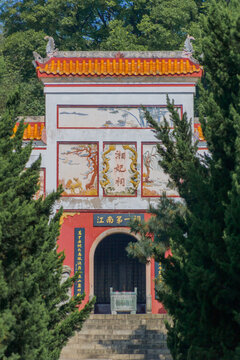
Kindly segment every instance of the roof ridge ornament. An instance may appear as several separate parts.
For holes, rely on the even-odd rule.
[[[195,41],[195,38],[192,36],[191,36],[188,34],[186,39],[184,43],[184,49],[183,47],[184,55],[186,55],[191,56],[194,52],[193,46],[191,42],[191,40]]]
[[[58,50],[59,49],[55,48],[55,42],[53,38],[54,37],[49,36],[46,36],[45,35],[44,40],[48,40],[48,42],[46,46],[46,51],[47,57],[52,58],[50,57],[54,57],[57,54]]]
[[[55,42],[52,36],[46,36],[45,35],[44,40],[48,40],[48,42],[46,46],[46,55],[48,55],[44,58],[39,54],[35,51],[33,51],[34,60],[32,62],[35,68],[37,67],[37,63],[41,63],[42,64],[46,63],[49,59],[57,55],[59,49],[55,48]]]
[[[118,51],[115,55],[115,58],[124,58],[125,56],[122,52]]]

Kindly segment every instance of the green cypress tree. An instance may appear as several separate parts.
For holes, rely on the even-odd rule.
[[[59,358],[61,350],[75,330],[80,329],[93,307],[93,303],[88,303],[80,312],[78,306],[82,301],[83,295],[68,300],[68,290],[72,285],[76,277],[69,279],[61,284],[64,254],[57,251],[56,241],[59,234],[59,220],[62,212],[54,213],[54,204],[61,194],[61,190],[50,194],[45,199],[33,200],[34,195],[38,189],[39,171],[41,160],[40,158],[28,168],[25,168],[31,153],[31,144],[22,147],[22,139],[24,127],[22,122],[13,137],[13,128],[15,123],[16,95],[8,103],[7,111],[0,117],[0,287],[0,358],[15,360],[19,359],[30,360],[55,360]]]
[[[240,121],[240,81],[239,77],[240,63],[240,2],[233,0],[228,2],[211,0],[208,9],[208,14],[203,20],[203,47],[206,90],[201,89],[201,121],[205,138],[210,152],[210,156],[198,157],[197,152],[197,144],[193,144],[191,125],[184,114],[182,121],[174,110],[173,104],[168,103],[174,125],[174,131],[169,130],[167,123],[159,127],[147,113],[147,118],[155,130],[156,137],[162,143],[158,147],[160,158],[160,164],[170,176],[183,201],[176,204],[164,197],[155,211],[158,215],[148,224],[144,224],[143,239],[143,246],[139,243],[135,249],[131,244],[130,253],[137,255],[142,251],[141,258],[150,254],[143,247],[149,239],[148,230],[156,236],[152,245],[152,254],[157,261],[161,261],[164,265],[163,280],[158,286],[158,295],[174,321],[168,325],[168,343],[174,360],[220,360],[239,359],[240,345],[239,335],[240,331],[239,315],[240,311],[240,232],[238,216],[240,207],[239,149]],[[165,249],[171,247],[172,256],[165,258]],[[139,231],[140,224],[133,224],[133,231]],[[171,222],[166,228],[167,221]]]

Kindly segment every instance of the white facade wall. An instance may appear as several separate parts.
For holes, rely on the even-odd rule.
[[[175,87],[173,83],[157,83],[161,86],[156,86],[156,82],[150,86],[152,84],[146,82],[146,87],[141,81],[141,86],[134,84],[125,83],[121,82],[121,86],[119,87],[110,84],[106,87],[106,82],[102,82],[103,87],[99,86],[101,82],[97,82],[98,87],[95,87],[93,82],[89,83],[80,83],[81,86],[77,86],[76,82],[66,84],[62,83],[45,82],[46,112],[45,122],[46,120],[47,146],[46,150],[33,150],[31,157],[30,163],[36,159],[41,152],[42,156],[42,167],[46,168],[46,193],[56,190],[57,184],[57,142],[63,141],[68,142],[79,141],[99,142],[99,171],[101,180],[101,171],[103,167],[101,155],[103,151],[103,142],[136,142],[138,155],[138,171],[141,172],[141,142],[152,142],[156,141],[153,132],[149,129],[140,128],[136,129],[125,128],[117,129],[108,128],[104,129],[57,129],[57,105],[83,105],[87,106],[116,105],[124,105],[128,106],[135,105],[166,105],[166,97],[168,93],[170,100],[174,100],[175,105],[182,105],[183,111],[187,113],[189,119],[193,119],[193,100],[195,89],[195,82],[184,82],[182,83],[178,80]],[[109,209],[113,210],[118,209],[148,209],[150,201],[153,204],[157,202],[158,198],[141,198],[141,180],[137,190],[137,197],[103,197],[103,190],[99,184],[99,197],[62,197],[59,204],[66,210],[83,209]]]

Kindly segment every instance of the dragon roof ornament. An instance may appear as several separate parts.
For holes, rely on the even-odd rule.
[[[43,64],[45,63],[51,58],[57,55],[58,51],[59,50],[55,48],[55,42],[52,36],[45,36],[44,39],[48,41],[46,47],[46,55],[48,55],[44,58],[41,57],[41,55],[34,51],[33,52],[34,59],[33,64],[36,68],[38,62],[39,63]]]

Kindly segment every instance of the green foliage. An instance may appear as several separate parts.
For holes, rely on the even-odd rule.
[[[79,312],[78,307],[84,297],[80,296],[68,300],[68,290],[72,285],[76,277],[72,278],[61,284],[64,254],[57,252],[56,240],[59,234],[59,222],[61,211],[54,215],[54,203],[60,198],[61,190],[50,194],[44,199],[34,200],[33,197],[38,189],[39,171],[41,162],[40,158],[26,169],[26,165],[32,150],[31,143],[22,148],[22,139],[24,128],[23,122],[18,128],[17,133],[13,136],[13,128],[16,120],[15,109],[19,104],[15,96],[8,102],[6,111],[0,118],[0,284],[1,288],[0,297],[0,358],[12,360],[23,359],[28,360],[41,359],[57,360],[64,345],[75,330],[80,328],[93,307],[93,302],[89,303]]]
[[[185,212],[185,207],[182,203],[178,203],[163,196],[162,200],[158,204],[157,208],[150,206],[149,212],[153,215],[148,222],[139,222],[135,220],[131,224],[131,229],[135,234],[139,234],[141,238],[141,241],[133,242],[129,243],[128,248],[128,254],[131,256],[137,256],[141,262],[146,263],[148,262],[150,257],[154,255],[155,261],[160,261],[159,255],[165,254],[165,252],[169,249],[171,238],[172,225],[174,222],[177,216],[182,216]]]
[[[165,1],[161,0],[150,0],[145,3],[146,10],[141,19],[138,25],[138,28],[141,32],[141,41],[148,46],[149,49],[156,50],[178,50],[181,46],[186,37],[186,34],[190,31],[191,23],[197,20],[197,7],[194,0],[189,1],[169,0]]]
[[[3,24],[3,38],[0,45],[0,51],[6,65],[3,75],[9,85],[18,84],[21,88],[20,110],[22,111],[21,115],[44,115],[44,95],[39,93],[39,86],[32,62],[33,58],[32,51],[36,51],[45,57],[45,44],[44,38],[46,35],[54,37],[58,50],[113,50],[117,51],[130,50],[180,50],[188,32],[196,38],[195,48],[201,53],[199,42],[201,35],[199,20],[199,15],[203,10],[201,0],[136,0],[132,1],[112,0],[31,0],[3,0],[0,12],[0,19]],[[7,97],[11,90],[2,80],[0,64],[0,83],[2,90],[3,103],[7,102]]]
[[[18,32],[24,32],[31,30],[38,33],[43,32],[47,35],[55,37],[57,47],[61,50],[87,50],[91,46],[96,47],[100,39],[104,38],[107,33],[107,26],[110,20],[118,16],[118,14],[124,7],[124,3],[120,0],[108,1],[110,0],[73,0],[69,1],[61,0],[46,0],[48,1],[36,0],[8,1],[3,1],[4,5],[2,9],[1,17],[4,22],[4,34],[8,36]]]
[[[3,53],[7,66],[12,71],[18,71],[23,80],[27,80],[35,75],[35,70],[32,63],[33,57],[32,52],[36,51],[44,54],[45,48],[45,44],[44,37],[45,35],[43,31],[37,32],[33,30],[28,30],[26,31],[19,31],[12,34],[5,38],[3,45]]]
[[[211,0],[206,16],[202,18],[203,36],[203,63],[206,75],[205,81],[207,90],[201,89],[200,117],[204,133],[211,156],[200,157],[197,153],[197,145],[193,144],[191,126],[185,115],[181,121],[172,104],[168,102],[168,107],[171,112],[175,130],[170,130],[166,122],[160,126],[151,119],[147,112],[146,117],[154,129],[157,138],[161,143],[158,148],[160,164],[169,175],[181,197],[181,202],[176,203],[171,218],[172,201],[163,198],[155,212],[157,213],[152,223],[156,222],[155,228],[150,224],[144,224],[143,245],[139,241],[135,250],[131,249],[132,254],[149,257],[150,250],[145,250],[146,238],[150,241],[151,232],[155,237],[152,246],[152,256],[164,265],[163,282],[157,287],[159,297],[172,317],[173,323],[168,325],[168,343],[174,360],[220,360],[239,359],[240,307],[240,243],[239,239],[240,183],[239,151],[240,147],[240,80],[239,76],[240,62],[239,40],[240,34],[240,3],[234,0],[229,2]],[[165,258],[165,248],[171,247],[172,256]],[[133,230],[139,232],[140,224],[133,224]],[[169,220],[168,228],[164,225]]]
[[[33,40],[37,34],[31,31],[25,33],[18,33],[8,37],[5,41],[0,40],[0,113],[3,113],[9,96],[14,91],[19,91],[19,105],[16,111],[16,115],[21,115],[25,114],[32,115],[39,115],[44,114],[45,104],[43,93],[43,85],[38,80],[35,73],[35,70],[32,64],[32,51],[37,47],[39,51],[43,53],[43,47],[39,46],[41,42],[43,45],[43,39],[39,37],[34,43]],[[25,57],[27,53],[27,59]]]
[[[134,1],[124,13],[120,13],[120,20],[113,19],[109,24],[110,31],[106,40],[101,44],[101,48],[105,49],[111,49],[111,46],[117,50],[181,50],[187,33],[191,32],[192,35],[199,35],[199,26],[197,22],[198,18],[198,8],[194,0],[189,1],[165,0],[142,0],[140,1]],[[106,48],[105,42],[107,42],[108,47]]]
[[[138,44],[138,40],[137,36],[133,33],[133,29],[131,25],[129,25],[125,26],[123,21],[121,20],[114,20],[110,22],[109,27],[109,36],[106,40],[102,42],[101,47],[102,50],[117,51],[121,49],[133,51],[135,50],[138,51],[142,51],[147,49],[148,48],[140,44]]]

